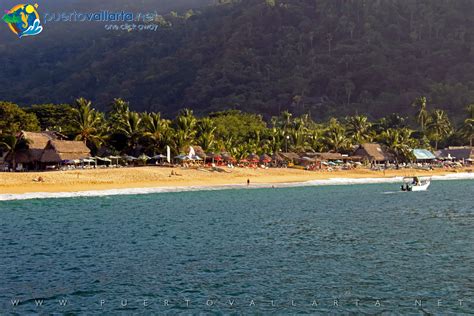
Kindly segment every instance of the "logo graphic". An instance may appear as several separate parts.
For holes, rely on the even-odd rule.
[[[42,32],[43,28],[40,21],[39,15],[37,11],[38,5],[24,4],[20,4],[15,6],[10,10],[6,10],[2,20],[9,25],[11,31],[17,35],[21,38],[25,36],[33,36],[38,34]]]

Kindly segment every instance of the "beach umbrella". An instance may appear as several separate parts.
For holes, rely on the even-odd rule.
[[[80,161],[82,164],[86,163],[90,166],[91,163],[95,163],[95,160],[88,158],[83,158],[85,159],[81,159]]]
[[[112,160],[108,158],[104,157],[94,157],[94,159],[99,160],[105,162],[111,162]]]
[[[189,157],[185,155],[179,155],[174,157],[175,159],[184,160],[185,160]]]
[[[196,155],[192,157],[194,160],[198,161],[202,161],[203,159]]]
[[[108,157],[112,162],[112,164],[115,159],[116,161],[117,166],[118,164],[120,159],[122,159],[122,157],[118,156],[114,156],[112,155]]]
[[[122,157],[124,158],[123,159],[127,161],[133,161],[137,160],[137,158],[132,156],[126,155]]]
[[[236,160],[235,158],[230,155],[226,153],[227,154],[223,154],[222,157],[225,162],[235,162]]]
[[[222,156],[218,154],[213,153],[209,153],[211,154],[206,155],[206,158],[208,158],[212,160],[212,163],[216,162],[215,161],[219,162],[223,160]]]
[[[261,157],[260,155],[260,161],[264,163],[268,163],[272,161],[272,159],[269,155],[265,154],[264,153]]]
[[[164,159],[168,157],[165,155],[159,154],[157,155],[156,155],[152,158],[157,160],[161,159]]]
[[[337,164],[341,164],[344,162],[340,160],[336,160],[335,163]]]
[[[209,157],[214,161],[222,161],[223,159],[221,155],[219,154],[211,153]]]
[[[244,158],[245,159],[241,159],[240,162],[243,163],[248,163],[249,161],[248,160]]]
[[[328,162],[328,165],[332,166],[336,166],[336,163],[332,162]]]
[[[260,157],[258,155],[254,154],[250,154],[247,158],[248,161],[251,162],[258,162],[260,161]]]

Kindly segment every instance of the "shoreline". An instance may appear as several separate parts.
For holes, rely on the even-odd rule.
[[[223,173],[175,168],[180,176],[170,176],[171,168],[144,167],[140,168],[114,169],[102,169],[58,172],[28,173],[0,173],[0,201],[34,199],[80,197],[148,194],[174,192],[237,189],[282,188],[308,186],[335,185],[348,185],[378,183],[396,183],[406,176],[432,176],[434,181],[445,180],[463,180],[474,179],[474,174],[470,169],[456,170],[435,170],[429,171],[406,169],[408,170],[387,170],[385,174],[381,171],[373,171],[365,169],[358,169],[346,171],[324,172],[318,172],[293,169],[234,169],[229,173]],[[33,183],[31,179],[40,176],[45,179],[45,183]],[[251,180],[250,187],[246,183],[247,178]]]

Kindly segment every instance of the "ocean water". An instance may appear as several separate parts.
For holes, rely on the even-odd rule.
[[[398,184],[388,183],[357,185],[180,192],[136,195],[21,200],[0,202],[0,314],[131,314],[138,315],[161,314],[331,314],[358,313],[381,314],[474,314],[474,180],[460,181],[434,181],[428,192],[400,193]]]

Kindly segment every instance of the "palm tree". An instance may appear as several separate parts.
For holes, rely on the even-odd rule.
[[[282,125],[285,129],[289,127],[291,123],[292,116],[294,116],[290,112],[286,110],[281,113],[281,119]]]
[[[303,117],[301,118],[297,118],[294,120],[292,125],[288,133],[293,141],[293,144],[295,148],[302,149],[304,146],[305,135],[307,130],[305,126],[305,122]]]
[[[169,121],[162,119],[160,113],[144,113],[142,116],[142,122],[144,130],[143,136],[147,137],[151,139],[153,143],[153,149],[152,147],[153,154],[156,154],[156,149],[167,144],[164,142],[166,139],[167,131],[169,128]]]
[[[100,131],[104,121],[102,113],[97,111],[91,107],[91,102],[83,98],[80,98],[76,100],[74,111],[74,121],[72,122],[76,132],[76,136],[75,139],[83,141],[89,145],[94,145],[97,149],[103,139]]]
[[[444,139],[452,133],[452,128],[451,123],[446,113],[442,110],[436,110],[430,115],[430,120],[427,125],[427,130],[430,137],[435,143],[435,148],[437,151],[439,142]]]
[[[420,125],[422,133],[423,132],[425,131],[425,128],[429,118],[429,114],[427,110],[427,98],[423,96],[420,97],[419,97],[413,102],[413,106],[418,108],[418,110],[416,114],[417,121]]]
[[[129,108],[129,103],[119,98],[115,98],[112,104],[112,109],[111,113],[125,114],[130,111]]]
[[[347,132],[349,136],[351,136],[355,143],[361,144],[370,140],[371,137],[370,130],[373,124],[368,121],[368,117],[363,115],[355,115],[357,116],[346,117],[347,127]]]
[[[12,169],[15,170],[16,166],[16,153],[19,151],[27,149],[30,142],[30,141],[24,138],[19,138],[13,135],[5,135],[0,142],[0,147],[4,149],[11,155]]]
[[[411,137],[412,131],[406,128],[401,129],[388,129],[385,131],[383,131],[379,137],[379,139],[389,150],[395,157],[397,161],[401,160],[405,161],[409,161],[413,160],[412,147],[414,147],[413,141]]]
[[[174,123],[175,125],[175,142],[178,152],[182,150],[186,147],[191,145],[196,135],[196,130],[197,120],[193,114],[193,111],[189,109],[183,109],[180,113],[176,118]]]
[[[201,120],[200,120],[197,125],[198,129],[198,144],[202,147],[204,151],[208,151],[210,150],[214,147],[215,141],[215,137],[214,132],[215,134],[216,127],[213,120],[209,118],[205,118]]]
[[[333,118],[329,121],[329,125],[325,133],[324,141],[326,144],[328,150],[332,150],[338,153],[342,149],[346,149],[351,145],[349,140],[346,136],[346,132],[344,128],[337,119]]]
[[[285,138],[284,133],[285,132],[276,126],[277,121],[276,118],[272,118],[272,127],[267,130],[267,140],[268,148],[271,152],[276,153],[280,151],[282,149],[283,145],[283,139]]]
[[[251,152],[251,151],[247,145],[248,144],[238,144],[236,145],[230,149],[230,152],[232,156],[239,160],[248,156]]]
[[[322,142],[321,143],[322,135],[322,131],[319,129],[311,129],[313,130],[309,130],[306,136],[307,142],[306,140],[306,145],[308,149],[313,151],[318,152],[322,150],[324,146]]]
[[[126,135],[129,141],[129,149],[134,150],[138,144],[139,139],[143,136],[142,123],[142,118],[139,113],[135,112],[127,112],[124,117],[117,129],[121,132]]]

